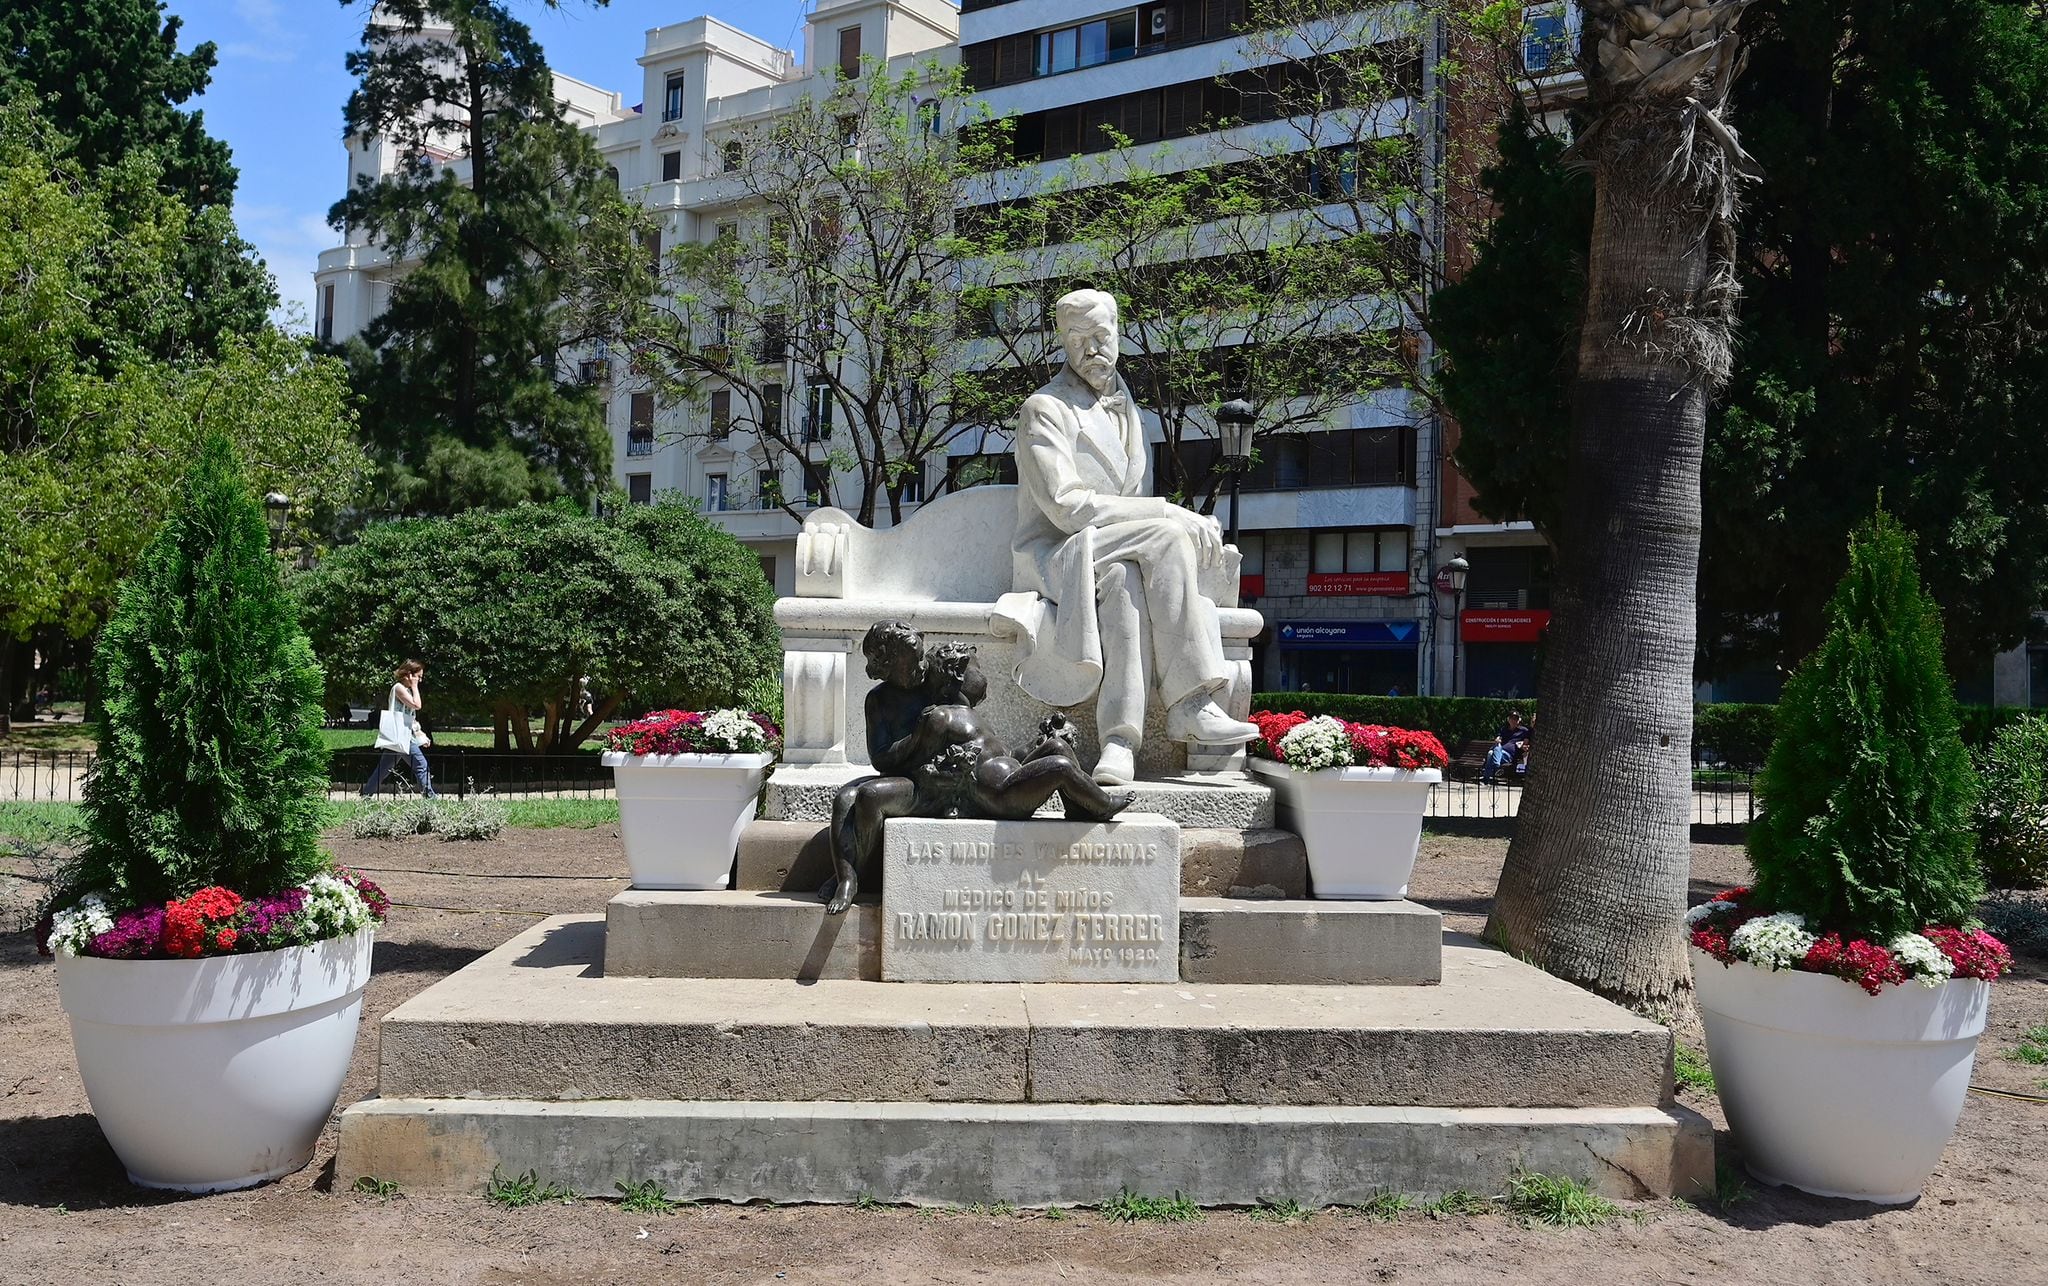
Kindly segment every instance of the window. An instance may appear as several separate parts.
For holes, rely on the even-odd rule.
[[[665,83],[663,117],[664,123],[679,120],[683,114],[685,75],[681,72],[668,73]]]
[[[838,29],[838,56],[837,65],[840,75],[848,79],[856,79],[860,74],[860,62],[862,50],[862,31],[859,25]]]
[[[1523,62],[1525,71],[1531,75],[1557,75],[1572,70],[1574,56],[1572,48],[1576,14],[1570,13],[1567,5],[1554,5],[1543,9],[1526,11],[1523,44]]]
[[[662,269],[662,238],[659,229],[643,234],[642,245],[648,257],[649,270],[658,277]]]
[[[708,512],[724,512],[728,510],[728,475],[721,473],[713,473],[706,476],[706,502],[705,507]]]
[[[654,395],[650,392],[636,392],[631,395],[626,453],[629,457],[651,455],[654,438]]]
[[[786,315],[780,309],[767,312],[763,318],[759,360],[765,362],[777,362],[786,360],[788,353],[788,332]]]
[[[923,502],[925,487],[922,461],[902,469],[897,476],[901,479],[901,501],[908,503]]]
[[[335,285],[327,284],[321,288],[321,316],[318,335],[321,341],[331,343],[333,339],[333,321],[335,301]]]
[[[782,430],[784,389],[780,383],[770,383],[763,386],[761,393],[762,409],[761,420],[763,433],[778,433]]]
[[[917,116],[922,131],[927,137],[936,139],[942,135],[942,121],[941,104],[936,98],[918,103]]]
[[[681,177],[682,152],[678,150],[671,150],[661,153],[661,180],[665,182],[678,181]]]
[[[1135,55],[1138,43],[1138,12],[1132,10],[1072,27],[1041,33],[1037,36],[1037,55],[1034,67],[1036,76],[1045,76],[1125,59]]]
[[[1240,533],[1237,546],[1241,555],[1241,574],[1248,576],[1263,575],[1264,569],[1265,537],[1263,533]]]
[[[817,379],[807,385],[806,419],[804,425],[804,436],[807,441],[823,441],[830,438],[832,431],[833,394],[830,383]]]
[[[733,310],[727,306],[714,309],[712,333],[712,344],[723,346],[729,344],[733,317]]]
[[[771,588],[775,582],[776,558],[771,555],[759,555],[759,561],[763,575]]]
[[[755,508],[762,510],[768,510],[776,507],[781,498],[781,480],[779,474],[764,464],[756,472]]]
[[[1019,481],[1014,454],[1003,452],[949,457],[947,461],[947,490],[954,491],[985,484],[1014,485]]]
[[[636,504],[649,504],[652,500],[652,476],[648,473],[633,473],[626,476],[629,500]]]
[[[729,243],[737,243],[739,233],[739,223],[735,220],[723,220],[716,223],[714,241]]]
[[[732,426],[731,403],[732,394],[730,390],[721,389],[710,393],[709,404],[711,433],[716,437],[723,437],[729,435]]]
[[[739,139],[725,141],[721,148],[721,163],[723,172],[730,173],[738,171],[742,166],[744,159],[744,145]]]
[[[606,180],[615,191],[620,189],[622,181],[619,170],[614,166],[606,166]]]
[[[1310,154],[1308,161],[1307,195],[1323,200],[1336,200],[1357,196],[1360,167],[1358,153],[1354,148],[1320,150]]]
[[[1241,482],[1245,492],[1313,489],[1352,486],[1413,486],[1414,429],[1399,426],[1390,428],[1269,434],[1255,440],[1255,461]],[[1182,441],[1179,453],[1189,479],[1199,482],[1209,479],[1220,461],[1220,444],[1213,439]],[[1157,444],[1154,474],[1157,486],[1170,489],[1175,476],[1167,444]]]
[[[804,462],[804,489],[806,502],[813,506],[829,505],[831,501],[831,471],[828,463],[808,460]]]
[[[860,121],[858,116],[849,115],[836,118],[836,130],[841,146],[848,149],[857,147],[860,142]]]
[[[1311,572],[1318,575],[1351,573],[1406,572],[1408,568],[1408,531],[1404,528],[1351,531],[1319,531],[1313,536]]]

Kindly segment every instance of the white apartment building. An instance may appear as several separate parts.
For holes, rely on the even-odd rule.
[[[557,73],[557,88],[573,119],[591,131],[622,187],[659,216],[663,251],[685,240],[708,242],[741,211],[722,138],[781,112],[866,56],[890,61],[958,56],[992,112],[1015,118],[1023,169],[996,177],[996,193],[1023,193],[1073,170],[1072,154],[1103,150],[1105,123],[1136,139],[1138,159],[1177,170],[1210,163],[1254,137],[1286,138],[1285,121],[1243,126],[1227,140],[1200,131],[1218,75],[1251,74],[1274,56],[1241,34],[1244,0],[962,0],[818,0],[807,20],[803,58],[706,16],[647,31],[636,102]],[[1260,443],[1261,465],[1246,478],[1239,517],[1248,602],[1264,612],[1269,626],[1255,653],[1255,684],[1268,690],[1533,693],[1534,639],[1541,625],[1542,542],[1523,524],[1492,524],[1472,512],[1446,459],[1446,430],[1412,390],[1390,389],[1352,405],[1316,433],[1279,435]],[[633,388],[623,362],[597,353],[580,374],[608,384],[615,481],[636,501],[672,491],[698,499],[711,517],[759,552],[779,593],[791,590],[797,520],[760,497],[765,454],[744,434],[690,433],[684,417],[716,415],[715,406],[658,406],[651,392]],[[346,339],[378,313],[399,266],[357,235],[319,259],[316,326],[324,338]],[[1415,42],[1414,76],[1382,111],[1388,130],[1413,130],[1434,156],[1441,116],[1430,109],[1437,35],[1389,21],[1375,38]],[[396,160],[376,141],[351,144],[349,178],[385,173]],[[829,444],[818,443],[813,461],[783,461],[782,494],[805,496]],[[1462,554],[1474,569],[1463,599],[1442,588],[1441,568]],[[1004,448],[968,434],[951,449],[962,456]],[[1530,56],[1556,53],[1554,32]],[[802,388],[803,372],[790,370],[786,389]],[[936,490],[944,476],[936,463],[926,484]]]

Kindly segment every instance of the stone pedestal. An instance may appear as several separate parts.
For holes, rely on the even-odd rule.
[[[883,849],[882,976],[885,981],[968,982],[1173,982],[1179,979],[1180,843],[1178,825],[1156,814],[1126,814],[1111,822],[894,819],[885,824]]]

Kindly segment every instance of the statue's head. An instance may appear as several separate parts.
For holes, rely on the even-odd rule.
[[[862,646],[868,677],[904,689],[916,688],[923,682],[925,667],[922,650],[923,642],[921,633],[908,623],[900,620],[883,620],[871,626],[864,637]]]
[[[1102,395],[1113,389],[1120,342],[1117,305],[1114,296],[1100,290],[1082,289],[1063,294],[1055,303],[1055,320],[1068,365],[1092,388]]]
[[[925,677],[926,689],[934,704],[975,706],[987,696],[987,682],[975,662],[975,651],[972,646],[958,642],[938,645],[925,658]]]

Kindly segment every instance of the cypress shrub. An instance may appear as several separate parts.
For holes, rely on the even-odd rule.
[[[96,892],[118,907],[185,897],[201,887],[219,884],[251,897],[299,884],[328,867],[318,842],[327,780],[327,755],[320,736],[322,677],[273,557],[263,511],[226,439],[214,435],[203,444],[172,512],[123,586],[93,658],[101,701],[98,764],[83,793],[83,843],[66,881],[69,896]]]
[[[1976,787],[1942,653],[1940,619],[1920,583],[1909,538],[1896,520],[1881,510],[1851,535],[1848,570],[1828,603],[1826,637],[1789,680],[1778,705],[1778,731],[1757,787],[1763,809],[1747,841],[1762,905],[1806,916],[1808,926],[1884,942],[1932,924],[1959,925],[1972,919],[1982,889],[1971,826]]]

